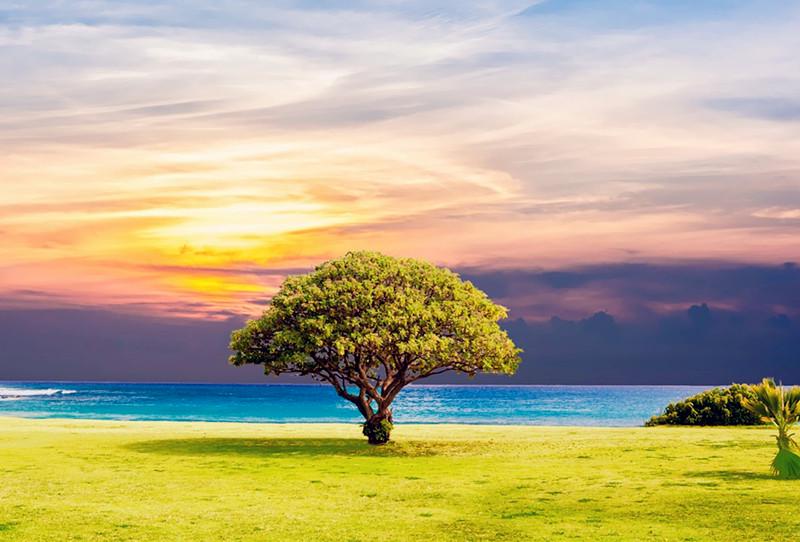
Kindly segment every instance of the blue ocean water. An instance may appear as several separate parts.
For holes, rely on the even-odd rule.
[[[180,384],[45,382],[0,382],[0,416],[80,418],[126,420],[166,420],[256,422],[358,422],[360,416],[354,407],[337,396],[331,388],[324,385],[254,384]],[[603,426],[637,426],[672,402],[699,392],[707,387],[682,386],[463,386],[414,385],[405,389],[395,402],[394,415],[396,421],[408,423],[445,423]]]

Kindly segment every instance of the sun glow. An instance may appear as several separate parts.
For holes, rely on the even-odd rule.
[[[265,289],[263,285],[249,283],[233,280],[229,277],[211,276],[181,276],[177,277],[172,277],[167,281],[177,287],[193,293],[198,293],[204,296],[219,297],[227,298],[233,295],[245,293],[263,293]]]
[[[460,6],[439,14],[399,4],[377,10],[355,5],[351,10],[265,6],[243,12],[233,5],[224,19],[199,21],[176,4],[158,13],[170,24],[153,24],[144,4],[122,2],[118,9],[97,15],[78,3],[68,9],[31,9],[19,2],[0,26],[0,44],[11,53],[0,58],[0,74],[15,84],[0,91],[0,297],[4,304],[114,305],[139,310],[219,316],[254,313],[285,276],[357,248],[430,259],[449,266],[540,267],[667,258],[785,261],[800,253],[797,195],[800,145],[792,112],[796,59],[784,52],[796,49],[796,13],[784,13],[766,32],[749,17],[695,21],[690,33],[666,12],[664,23],[640,29],[594,27],[593,13],[556,17],[530,9],[530,2]],[[790,91],[780,96],[773,81]]]

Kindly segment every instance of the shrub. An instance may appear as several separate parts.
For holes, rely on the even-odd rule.
[[[747,400],[751,401],[756,399],[752,386],[745,384],[733,384],[729,387],[715,388],[702,392],[679,402],[669,404],[663,414],[651,418],[645,425],[649,426],[664,425],[695,425],[699,426],[728,425],[758,425],[763,423],[760,417],[747,408],[744,403]]]
[[[362,426],[362,433],[367,436],[370,444],[384,444],[389,441],[390,435],[393,428],[392,422],[385,418],[374,422],[367,421]]]

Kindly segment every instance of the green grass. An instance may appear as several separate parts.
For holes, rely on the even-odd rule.
[[[368,447],[356,425],[287,425],[29,420],[0,418],[0,541],[79,540],[228,540],[328,540],[332,541],[455,540],[798,540],[800,483],[774,480],[767,473],[776,447],[770,430],[763,428],[682,428],[670,427],[623,429],[465,426],[397,426],[390,446]]]

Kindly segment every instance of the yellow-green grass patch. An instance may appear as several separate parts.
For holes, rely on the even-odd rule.
[[[354,424],[253,424],[0,419],[0,541],[77,540],[252,540],[387,541],[404,540],[795,540],[799,538],[800,483],[771,479],[768,468],[775,451],[774,440],[768,428],[585,428],[430,425],[398,425],[388,446],[369,447]]]

